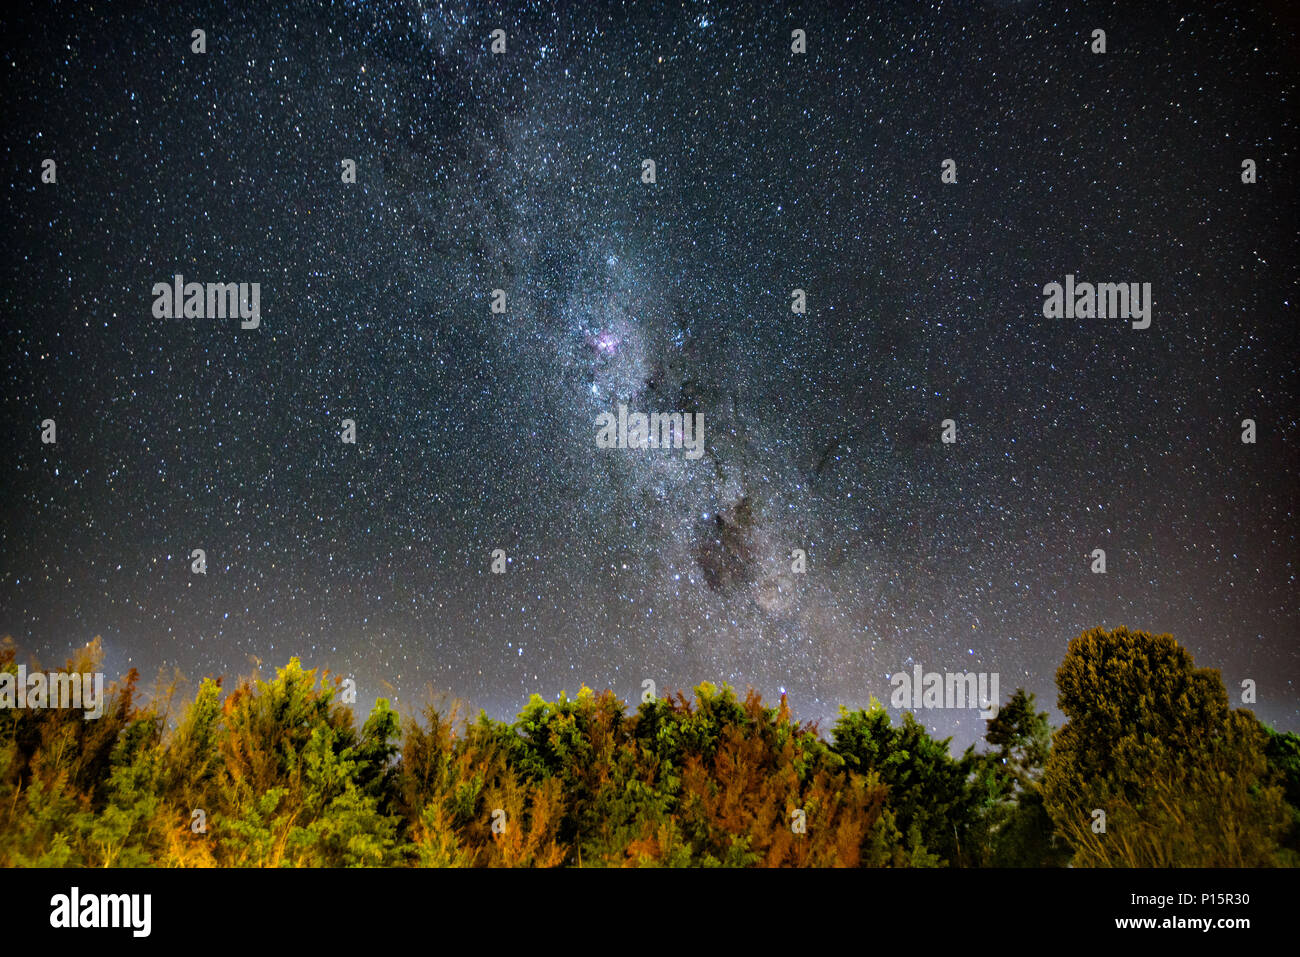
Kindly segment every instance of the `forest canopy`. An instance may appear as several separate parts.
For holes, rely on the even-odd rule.
[[[1055,679],[1064,726],[1054,730],[1032,694],[1018,688],[987,723],[983,749],[955,755],[907,711],[897,724],[881,704],[841,712],[828,733],[793,720],[783,697],[776,705],[711,684],[630,707],[610,692],[581,691],[548,702],[535,694],[512,722],[461,718],[455,706],[402,717],[382,698],[361,723],[340,694],[341,680],[291,660],[268,680],[255,675],[226,690],[219,679],[204,679],[189,700],[180,701],[175,684],[145,701],[134,670],[104,689],[96,720],[75,709],[0,707],[0,865],[8,867],[536,867],[569,866],[776,867],[1010,867],[1294,866],[1300,858],[1300,737],[1266,728],[1249,710],[1231,708],[1218,671],[1199,668],[1171,636],[1122,629],[1087,631],[1072,641]],[[65,664],[63,673],[96,673],[104,657],[96,640]],[[0,646],[0,672],[35,671],[7,638]]]

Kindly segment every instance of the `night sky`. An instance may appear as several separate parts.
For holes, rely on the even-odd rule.
[[[1249,4],[859,3],[566,4],[387,3],[191,5],[26,4],[0,21],[3,157],[0,629],[49,668],[100,634],[110,675],[177,667],[191,678],[282,666],[290,656],[356,679],[362,706],[384,695],[410,714],[444,693],[509,718],[532,694],[609,688],[635,704],[647,678],[663,693],[709,680],[789,698],[797,718],[821,719],[890,695],[889,674],[913,669],[999,672],[1003,700],[1020,684],[1054,706],[1054,675],[1070,639],[1094,625],[1173,633],[1203,667],[1219,668],[1235,704],[1243,678],[1258,682],[1257,715],[1280,729],[1300,730],[1300,612],[1298,608],[1295,26]],[[260,327],[242,330],[239,318],[154,318],[152,287],[180,273],[188,281],[260,283]],[[597,448],[595,418],[623,403],[632,411],[701,413],[705,451]],[[1076,281],[1152,283],[1151,328],[1121,318],[1044,318],[1044,285]],[[964,747],[984,731],[975,711],[923,711],[922,721]],[[207,575],[191,572],[192,549],[206,550]],[[1241,442],[1243,418],[1257,422],[1257,443]],[[1106,550],[1106,574],[1091,572],[1093,548]],[[806,30],[807,53],[792,53],[792,30]],[[792,549],[806,550],[807,573],[792,572]],[[504,575],[490,571],[495,548],[510,558]],[[807,313],[792,312],[792,290],[806,290]],[[44,419],[56,420],[56,444],[40,441]],[[1090,51],[1095,28],[1106,30],[1106,54]],[[343,419],[356,421],[356,444],[341,441]]]

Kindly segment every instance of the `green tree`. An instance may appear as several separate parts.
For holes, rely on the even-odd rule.
[[[1218,671],[1195,668],[1191,655],[1171,637],[1119,628],[1112,632],[1092,628],[1073,640],[1056,675],[1059,706],[1069,720],[1057,731],[1042,785],[1045,805],[1057,829],[1073,847],[1075,866],[1259,866],[1276,863],[1277,838],[1288,824],[1280,786],[1269,783],[1264,752],[1266,733],[1250,711],[1231,709]],[[1093,829],[1095,809],[1105,813],[1105,833]]]
[[[978,758],[971,785],[980,809],[982,837],[981,863],[988,866],[1023,867],[1062,866],[1069,860],[1070,852],[1063,842],[1055,838],[1053,825],[1044,805],[1040,783],[1051,749],[1051,729],[1046,712],[1037,711],[1035,695],[1019,688],[987,723],[985,740],[993,749]]]
[[[832,731],[832,748],[842,756],[848,768],[861,775],[874,772],[888,789],[887,804],[903,837],[907,863],[914,866],[959,865],[970,863],[965,846],[976,817],[976,804],[966,782],[975,764],[972,750],[956,760],[949,754],[950,739],[935,741],[909,711],[904,713],[901,726],[894,726],[882,705],[873,698],[868,708],[852,711],[842,708]]]
[[[1281,859],[1288,866],[1300,866],[1300,736],[1290,732],[1278,732],[1267,728],[1269,736],[1265,750],[1265,755],[1273,780],[1280,782],[1283,789],[1283,796],[1288,808],[1290,819],[1288,828],[1280,841],[1282,846]]]
[[[381,698],[358,735],[351,709],[333,699],[339,683],[303,667],[296,657],[271,680],[241,684],[225,701],[215,739],[210,738],[211,689],[203,689],[182,726],[189,731],[181,740],[185,748],[207,756],[209,745],[215,744],[217,762],[208,788],[200,789],[192,778],[188,786],[199,806],[208,809],[219,862],[245,866],[350,866],[395,864],[403,851],[398,844],[397,787],[389,763],[396,750],[397,716]]]
[[[994,717],[987,719],[985,739],[995,750],[993,756],[1021,790],[1029,789],[1040,779],[1051,749],[1051,731],[1047,713],[1036,711],[1035,695],[1018,688],[1005,705],[1001,706]]]

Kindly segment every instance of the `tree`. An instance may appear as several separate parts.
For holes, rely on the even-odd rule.
[[[1300,866],[1300,736],[1290,732],[1279,733],[1270,728],[1268,732],[1268,740],[1265,750],[1265,755],[1273,780],[1280,782],[1290,817],[1289,826],[1280,841],[1282,848],[1280,855],[1285,866]]]
[[[1035,696],[1019,687],[993,718],[988,719],[985,740],[995,749],[978,757],[970,786],[981,810],[980,863],[989,866],[1021,867],[1062,866],[1069,860],[1069,850],[1055,838],[1052,822],[1044,807],[1040,783],[1051,749],[1051,731],[1047,713],[1036,710]]]
[[[1059,706],[1069,720],[1056,734],[1043,782],[1045,806],[1057,828],[1073,848],[1075,866],[1258,866],[1276,863],[1277,839],[1287,824],[1280,786],[1268,782],[1264,752],[1266,733],[1250,711],[1229,709],[1226,691],[1216,669],[1195,669],[1191,655],[1170,636],[1118,628],[1112,632],[1092,628],[1073,640],[1056,675]],[[1105,831],[1100,831],[1098,811],[1105,813]]]
[[[874,772],[888,789],[887,806],[894,814],[907,854],[906,862],[915,866],[958,865],[968,862],[963,848],[975,819],[975,804],[966,782],[974,764],[971,750],[960,759],[954,759],[949,752],[950,739],[935,741],[909,711],[904,713],[902,725],[895,728],[883,706],[873,698],[869,708],[850,712],[842,708],[832,731],[833,749],[842,756],[850,770],[863,775]]]
[[[993,754],[998,763],[1004,768],[1019,790],[1028,790],[1039,780],[1051,750],[1051,731],[1047,713],[1036,711],[1035,695],[1018,687],[1007,703],[1000,707],[996,715],[987,720],[986,741],[997,749]]]

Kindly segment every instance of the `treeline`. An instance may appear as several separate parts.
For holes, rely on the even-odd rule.
[[[988,723],[984,749],[955,756],[907,712],[896,725],[881,706],[841,712],[827,738],[791,720],[787,707],[703,683],[692,695],[644,702],[633,712],[610,692],[530,701],[515,721],[465,720],[433,707],[404,723],[382,698],[359,729],[334,680],[291,661],[270,680],[246,680],[230,692],[208,679],[182,708],[171,693],[142,703],[134,670],[111,688],[102,718],[86,721],[81,711],[0,709],[0,866],[528,866],[1294,866],[1300,853],[1300,736],[1272,732],[1245,710],[1231,708],[1218,671],[1199,669],[1171,637],[1119,630],[1085,632],[1071,643],[1057,677],[1060,709],[1069,720],[1053,734],[1033,695],[1020,688]],[[94,642],[63,669],[94,673],[103,657]],[[0,669],[17,674],[16,649],[0,643]]]

